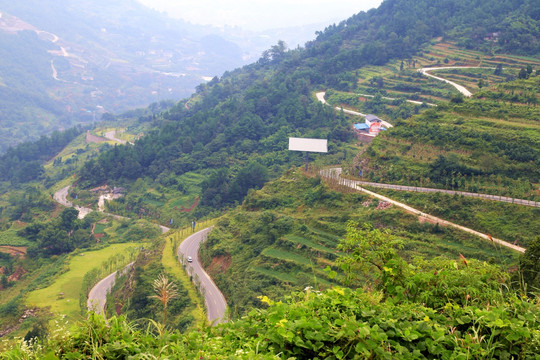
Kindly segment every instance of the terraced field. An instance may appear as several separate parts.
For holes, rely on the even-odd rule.
[[[499,249],[473,235],[449,228],[440,227],[428,222],[420,222],[416,216],[406,213],[395,207],[379,207],[379,201],[370,199],[365,194],[336,191],[312,178],[307,178],[298,171],[291,171],[288,175],[269,183],[262,189],[249,195],[242,207],[221,218],[201,249],[201,258],[210,275],[226,297],[233,318],[259,302],[258,296],[273,294],[274,301],[289,291],[302,289],[306,287],[325,288],[341,283],[343,276],[337,263],[338,256],[343,255],[338,248],[339,241],[345,237],[347,221],[352,220],[360,224],[368,223],[379,229],[387,229],[403,243],[402,255],[408,259],[420,256],[427,258],[442,256],[456,259],[461,254],[467,257],[504,263],[512,263],[516,257],[510,250]],[[324,270],[328,267],[339,274],[334,279]],[[315,202],[309,201],[312,193],[318,194]],[[254,205],[257,211],[249,210]]]
[[[420,75],[417,70],[424,67],[461,66],[469,66],[480,67],[488,69],[467,69],[439,70],[432,73],[463,85],[474,93],[479,90],[479,80],[482,80],[482,89],[494,85],[516,78],[521,68],[526,68],[528,64],[537,70],[540,66],[540,59],[515,56],[488,55],[478,52],[460,49],[454,44],[447,42],[440,42],[432,45],[421,55],[395,62],[383,67],[370,66],[362,68],[357,71],[359,79],[354,93],[358,95],[360,102],[352,105],[357,105],[359,110],[363,110],[361,103],[371,100],[360,94],[375,94],[379,92],[385,96],[397,98],[402,97],[412,100],[435,102],[448,99],[457,92],[452,86]],[[497,65],[503,65],[503,70],[501,74],[495,76],[494,71]],[[390,106],[392,101],[386,101]]]
[[[263,250],[257,266],[253,268],[255,271],[267,276],[273,277],[281,281],[285,281],[295,284],[300,283],[299,276],[310,276],[315,282],[328,286],[336,280],[329,279],[327,273],[322,270],[328,266],[334,266],[337,252],[335,249],[338,241],[336,237],[323,231],[310,229],[311,231],[302,236],[293,234],[288,234],[278,239],[274,245]]]

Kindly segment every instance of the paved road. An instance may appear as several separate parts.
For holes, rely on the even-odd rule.
[[[422,68],[417,71],[427,76],[435,79],[441,81],[445,82],[451,85],[457,89],[460,93],[467,97],[471,97],[472,93],[463,86],[449,80],[430,74],[429,75],[429,71],[441,70],[452,69],[462,69],[481,68],[494,69],[496,68],[484,67],[462,66],[450,66],[446,67],[442,67]]]
[[[87,301],[87,309],[102,315],[105,315],[106,296],[110,291],[114,285],[116,278],[117,270],[111,274],[103,279],[94,286],[89,293]],[[127,272],[133,266],[133,262],[125,267],[121,272],[123,274]]]
[[[500,196],[487,194],[474,193],[461,191],[457,191],[441,189],[420,187],[378,183],[363,181],[355,181],[360,185],[370,186],[379,188],[383,188],[401,191],[423,192],[427,193],[432,192],[437,192],[449,194],[453,195],[456,194],[469,197],[473,197],[486,199],[490,200],[516,204],[535,207],[540,207],[540,202],[537,202],[529,200]]]
[[[524,253],[526,249],[522,247],[509,243],[503,240],[497,239],[490,236],[460,225],[436,217],[422,212],[412,207],[368,190],[361,187],[359,181],[342,178],[341,176],[342,168],[334,168],[332,169],[322,170],[321,175],[328,178],[335,179],[342,185],[364,192],[384,201],[391,203],[404,209],[408,212],[422,217],[443,225],[453,227],[472,234],[519,252]]]
[[[113,141],[117,142],[121,144],[125,144],[128,142],[126,141],[115,137],[116,133],[116,130],[111,130],[113,131],[106,132],[104,135],[104,137],[112,141]]]
[[[82,207],[78,206],[74,206],[73,203],[67,200],[67,197],[70,186],[66,186],[58,191],[53,195],[54,200],[64,206],[69,207],[75,207],[79,212],[79,218],[81,219],[94,210],[90,208]],[[114,218],[118,220],[124,220],[129,218],[118,215],[102,212],[105,214]],[[167,232],[171,229],[162,225],[157,224],[160,228],[163,234]]]
[[[114,141],[124,145],[128,143],[126,140],[123,140],[116,137],[116,130],[111,130],[113,131],[106,132],[104,135],[104,137],[112,141]],[[134,145],[134,143],[130,142],[129,143],[129,144]]]
[[[190,236],[183,241],[178,248],[177,253],[179,261],[186,266],[187,271],[193,278],[195,283],[200,285],[199,288],[204,297],[207,310],[207,316],[210,323],[218,324],[227,320],[224,318],[227,305],[225,298],[208,274],[204,270],[200,263],[198,253],[200,245],[205,239],[213,227],[209,227]],[[190,263],[187,262],[188,255],[194,260]]]

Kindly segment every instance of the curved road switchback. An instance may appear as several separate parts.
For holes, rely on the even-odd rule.
[[[67,186],[54,193],[53,197],[55,201],[66,207],[74,207],[77,211],[78,209],[79,213],[78,218],[81,219],[85,217],[88,214],[93,211],[92,209],[84,207],[76,206],[73,205],[73,203],[67,200],[67,197],[70,186]]]
[[[88,294],[87,305],[88,310],[93,311],[96,313],[104,316],[105,314],[106,297],[114,285],[116,278],[117,270],[103,279],[94,286]],[[128,264],[125,268],[121,270],[121,274],[125,274],[126,272],[130,270],[134,263]]]
[[[88,310],[92,310],[101,315],[105,315],[106,295],[114,285],[117,273],[116,271],[103,279],[94,286],[88,294],[87,305]],[[66,207],[73,207],[79,211],[78,217],[82,219],[89,213],[93,211],[93,209],[83,207],[75,206],[67,198],[68,193],[70,186],[67,186],[54,193],[53,197],[55,201]],[[108,213],[105,214],[119,220],[125,219],[127,218],[121,216]],[[126,273],[133,265],[133,263],[129,263],[125,268],[121,270],[122,274]],[[170,228],[160,225],[158,225],[163,233],[169,232]]]
[[[344,110],[343,111],[343,112],[350,115],[366,117],[368,115],[362,113],[336,106],[336,107],[333,108],[338,111]],[[322,104],[326,105],[331,106],[330,104],[326,102],[325,98],[326,92],[318,92],[317,94],[316,92],[316,97]],[[393,127],[393,125],[383,120],[382,119],[382,123],[387,129]]]
[[[90,208],[75,206],[67,198],[68,193],[70,186],[67,186],[54,193],[53,197],[55,201],[66,207],[73,207],[80,212],[78,216],[81,219],[87,215],[94,210]],[[100,210],[100,212],[104,213],[105,215],[110,216],[118,220],[124,220],[128,218],[122,216],[104,212]],[[167,232],[171,229],[162,225],[157,224],[160,228],[163,234]],[[107,197],[106,195],[102,195],[100,199],[104,201]]]
[[[204,296],[207,312],[207,316],[210,323],[215,324],[226,322],[225,313],[227,306],[225,298],[213,281],[203,268],[199,260],[198,251],[201,243],[206,239],[208,234],[214,227],[210,227],[193,234],[185,239],[178,248],[177,255],[180,262],[186,266],[188,274],[192,276],[194,281],[199,283],[199,289]],[[188,255],[192,258],[192,262],[187,262]]]
[[[134,145],[134,143],[123,140],[116,137],[116,135],[117,131],[115,130],[111,130],[113,131],[105,132],[104,137],[112,141],[114,141],[124,145],[128,143],[131,145]]]

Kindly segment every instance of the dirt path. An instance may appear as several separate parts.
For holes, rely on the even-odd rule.
[[[429,220],[431,222],[438,223],[445,226],[450,226],[471,234],[475,235],[484,239],[498,244],[519,252],[524,253],[526,249],[522,247],[509,243],[503,240],[497,239],[469,228],[444,220],[429,214],[424,213],[408,205],[396,201],[368,190],[361,187],[359,181],[342,178],[341,176],[342,168],[333,168],[332,169],[322,170],[320,174],[324,177],[338,180],[339,184],[345,186],[364,192],[372,196],[393,204],[404,209],[410,213]]]
[[[17,256],[26,257],[27,247],[23,246],[15,246],[3,245],[5,246],[0,246],[0,252],[6,253],[11,255],[12,256]]]
[[[440,81],[446,82],[454,87],[462,94],[466,97],[471,97],[472,93],[463,86],[449,80],[428,73],[431,71],[439,70],[454,69],[472,69],[477,68],[494,69],[496,68],[486,67],[462,66],[449,66],[447,67],[442,67],[424,68],[418,69],[418,72],[422,73],[422,74]]]
[[[56,69],[54,65],[54,60],[51,60],[52,77],[57,81],[62,81],[58,78],[58,74]]]

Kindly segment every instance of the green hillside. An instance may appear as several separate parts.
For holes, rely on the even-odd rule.
[[[461,190],[539,200],[537,191],[540,180],[540,144],[539,129],[540,109],[537,105],[540,85],[540,77],[536,76],[526,80],[519,80],[489,87],[476,93],[473,99],[467,100],[459,98],[431,109],[406,121],[397,122],[395,127],[378,137],[363,156],[358,159],[357,171],[361,170],[366,178],[379,182],[396,183]],[[520,83],[518,91],[508,90]],[[513,92],[512,98],[503,99],[509,92]],[[525,96],[533,96],[528,102]]]
[[[0,317],[10,337],[20,335],[38,339],[35,346],[11,341],[0,357],[55,358],[291,358],[449,358],[534,358],[540,347],[538,290],[540,283],[537,208],[454,195],[409,193],[369,188],[420,209],[406,210],[321,176],[321,170],[340,167],[344,178],[483,193],[538,200],[540,177],[538,41],[539,6],[535,1],[385,0],[379,8],[356,15],[321,32],[306,47],[289,50],[282,41],[267,50],[257,62],[225,74],[197,87],[195,94],[171,107],[157,105],[124,115],[108,116],[106,124],[88,131],[90,142],[77,129],[16,147],[0,158],[0,236],[6,235],[1,250],[15,255],[0,255]],[[93,315],[73,328],[46,323],[57,315],[25,306],[32,290],[54,284],[71,273],[67,266],[71,254],[102,248],[108,254],[114,245],[122,242],[144,244],[132,270],[118,282],[109,299],[108,314],[118,314],[107,322]],[[216,224],[199,253],[205,267],[227,299],[230,323],[209,327],[198,312],[200,300],[172,254],[182,231],[162,237],[156,223],[178,229],[209,218]],[[105,205],[106,211],[129,218],[112,217],[95,211],[81,220],[75,211],[52,201],[51,195],[63,188],[66,200],[96,210],[100,195],[116,187],[123,195]],[[328,138],[329,154],[310,154],[310,170],[303,172],[304,154],[287,150],[287,137]],[[167,319],[166,304],[151,300],[160,273],[181,284]],[[527,248],[524,255],[433,219],[426,212]],[[359,112],[378,115],[387,128],[375,137],[353,130],[353,124],[365,122]],[[79,296],[79,309],[84,310],[85,291],[100,277],[89,269]],[[102,139],[111,131],[133,144]]]
[[[243,315],[252,307],[258,305],[257,296],[261,294],[276,298],[290,292],[311,286],[317,289],[324,289],[336,284],[340,277],[333,279],[326,268],[340,272],[336,259],[344,253],[338,250],[338,244],[345,234],[348,220],[371,224],[377,228],[387,230],[404,243],[400,253],[405,259],[412,259],[418,256],[429,258],[440,256],[457,259],[460,255],[485,261],[512,264],[517,257],[512,251],[497,247],[472,235],[433,224],[420,222],[418,218],[394,207],[384,208],[382,203],[358,192],[344,192],[343,188],[331,188],[318,177],[307,177],[298,170],[289,170],[284,177],[269,183],[261,190],[249,193],[242,206],[222,217],[201,250],[201,256],[208,271],[227,298],[233,316]],[[509,220],[512,224],[519,226],[521,218]]]

